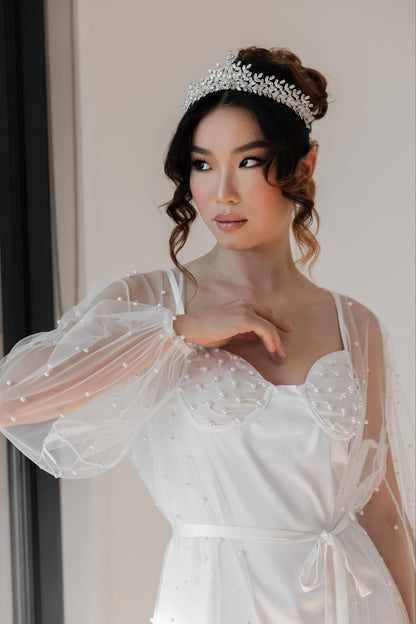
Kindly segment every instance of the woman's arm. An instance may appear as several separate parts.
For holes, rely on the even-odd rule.
[[[368,357],[367,362],[367,374],[366,418],[364,429],[364,437],[377,443],[376,454],[368,456],[361,478],[361,485],[365,479],[379,473],[378,486],[362,508],[363,514],[357,513],[357,519],[372,540],[389,571],[403,599],[411,624],[415,624],[415,600],[416,584],[414,561],[415,546],[414,531],[411,525],[412,485],[411,468],[408,457],[408,446],[413,440],[406,439],[411,435],[410,416],[406,411],[404,396],[399,396],[400,390],[393,363],[388,331],[371,311],[355,304],[356,320],[361,333],[360,340]]]
[[[20,341],[1,362],[0,373],[0,426],[5,427],[43,422],[73,411],[87,404],[97,397],[158,362],[158,366],[169,360],[170,355],[179,360],[190,350],[175,333],[172,327],[172,311],[167,308],[131,300],[128,284],[123,280],[111,280],[99,293],[95,292],[65,314],[58,323],[58,329],[29,336]]]
[[[363,509],[364,515],[357,514],[357,519],[372,540],[390,572],[403,599],[408,615],[411,624],[416,624],[415,605],[415,591],[416,579],[413,573],[410,559],[409,546],[402,522],[398,514],[385,479],[373,494],[370,500]],[[387,476],[389,484],[395,483],[393,465],[390,452],[387,457]],[[400,495],[396,485],[395,499],[400,501]],[[413,548],[416,546],[413,539]]]

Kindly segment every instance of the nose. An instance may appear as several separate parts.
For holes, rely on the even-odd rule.
[[[234,204],[239,201],[239,195],[236,183],[231,174],[225,171],[220,174],[216,193],[216,202],[223,205]]]

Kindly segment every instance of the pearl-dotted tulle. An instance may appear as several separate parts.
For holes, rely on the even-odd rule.
[[[264,379],[247,361],[224,350],[188,345],[173,332],[172,317],[183,312],[179,274],[159,271],[95,284],[86,298],[62,317],[55,330],[23,338],[0,363],[0,429],[20,450],[51,474],[72,478],[89,477],[107,470],[128,454],[161,512],[172,525],[175,533],[167,546],[152,624],[322,624],[407,623],[406,611],[394,581],[369,536],[357,521],[371,497],[386,483],[397,513],[390,531],[399,531],[408,539],[408,556],[402,561],[409,574],[414,573],[414,515],[413,424],[395,373],[386,328],[366,307],[340,293],[334,293],[344,349],[323,356],[313,364],[303,384],[275,386]],[[277,539],[263,540],[266,528]]]

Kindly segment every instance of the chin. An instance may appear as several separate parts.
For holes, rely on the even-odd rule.
[[[222,248],[232,250],[247,250],[253,247],[253,245],[248,244],[243,242],[243,241],[235,239],[233,241],[230,237],[228,240],[219,240],[217,237],[217,242]]]

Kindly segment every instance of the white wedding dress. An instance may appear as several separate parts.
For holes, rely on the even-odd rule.
[[[409,624],[405,606],[391,575],[371,539],[356,518],[384,482],[394,499],[398,517],[392,523],[392,539],[398,530],[407,537],[408,555],[402,563],[414,575],[414,516],[412,425],[388,351],[387,334],[370,311],[364,324],[361,304],[332,290],[344,348],[321,357],[313,364],[303,385],[274,385],[264,379],[246,360],[223,349],[209,349],[186,344],[172,329],[172,313],[184,313],[181,274],[172,270],[97,283],[85,300],[64,315],[55,330],[31,336],[18,343],[2,362],[0,385],[2,431],[15,446],[52,475],[73,478],[90,477],[112,467],[127,453],[163,515],[172,524],[172,537],[166,549],[152,624]],[[38,422],[18,424],[29,415]]]

